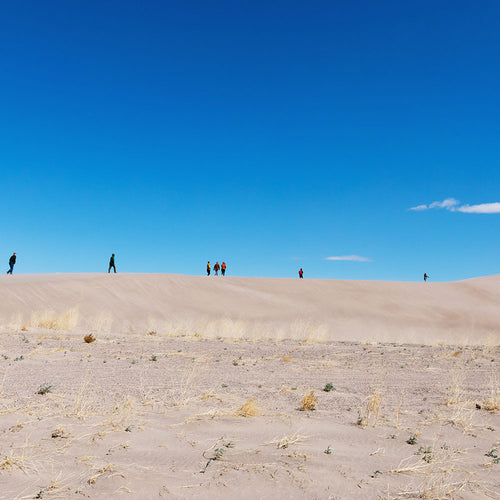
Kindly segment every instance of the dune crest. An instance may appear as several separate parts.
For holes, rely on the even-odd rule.
[[[361,341],[423,343],[484,344],[495,345],[500,342],[500,275],[449,283],[426,283],[299,279],[220,277],[201,277],[167,274],[52,274],[48,275],[20,275],[0,277],[0,321],[5,325],[17,326],[26,325],[70,331],[89,330],[124,332],[141,332],[154,331],[161,335],[200,335],[204,337],[289,339],[305,341]]]

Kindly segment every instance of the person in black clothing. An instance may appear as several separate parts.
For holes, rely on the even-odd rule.
[[[116,269],[114,260],[115,256],[115,254],[113,253],[110,259],[109,264],[108,272],[109,274],[112,268],[114,269],[114,273],[116,273]]]
[[[7,272],[7,274],[11,274],[12,276],[14,266],[16,262],[16,255],[15,251],[11,257],[10,256],[9,263],[9,269]]]
[[[424,273],[424,281],[425,283],[430,276],[428,275],[426,274],[428,273]]]

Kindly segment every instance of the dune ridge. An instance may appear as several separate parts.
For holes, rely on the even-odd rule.
[[[226,277],[203,277],[169,274],[52,274],[0,276],[0,321],[5,325],[22,325],[41,326],[53,319],[52,327],[70,331],[90,330],[122,332],[144,332],[152,330],[165,335],[188,335],[197,334],[207,337],[290,339],[296,340],[400,342],[434,344],[440,342],[459,344],[482,344],[495,345],[500,342],[500,275],[447,283],[430,283]]]

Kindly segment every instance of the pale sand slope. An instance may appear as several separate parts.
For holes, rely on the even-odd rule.
[[[218,277],[199,277],[165,274],[53,274],[0,276],[0,323],[13,326],[44,326],[43,322],[58,320],[60,329],[126,332],[143,332],[154,330],[161,334],[200,334],[205,337],[294,339],[299,340],[330,341],[342,340],[425,343],[482,344],[494,345],[500,343],[500,275],[449,283],[425,283],[298,279]]]

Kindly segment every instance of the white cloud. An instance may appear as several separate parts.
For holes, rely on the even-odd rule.
[[[500,213],[500,202],[478,204],[476,205],[460,205],[459,201],[453,198],[449,198],[442,201],[436,201],[428,205],[420,205],[410,208],[410,210],[419,211],[427,210],[436,208],[441,209],[445,209],[449,211],[456,212],[480,214],[489,214]]]
[[[410,210],[420,211],[425,210],[437,208],[444,208],[449,210],[453,210],[459,203],[459,201],[453,198],[449,198],[442,201],[436,201],[428,205],[425,204],[410,208]]]
[[[347,255],[345,256],[336,256],[326,257],[325,260],[338,261],[347,261],[366,262],[372,262],[372,259],[360,256],[354,255]]]
[[[494,203],[487,203],[475,205],[469,206],[471,205],[464,205],[456,209],[457,211],[465,213],[488,214],[500,213],[500,205],[499,201]]]

